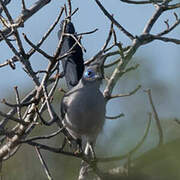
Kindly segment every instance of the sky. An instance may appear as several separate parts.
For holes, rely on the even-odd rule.
[[[137,53],[134,56],[134,58],[145,58],[153,68],[153,75],[156,79],[170,84],[171,91],[170,100],[168,103],[165,99],[160,103],[160,113],[167,117],[174,115],[174,111],[176,116],[180,116],[179,110],[176,100],[180,89],[177,85],[179,73],[179,68],[180,46],[171,43],[167,43],[156,41],[138,49]],[[98,28],[97,32],[83,37],[82,42],[87,51],[84,55],[84,60],[91,58],[94,54],[100,50],[106,40],[110,25],[110,21],[103,14],[93,0],[74,0],[72,4],[73,9],[79,8],[79,11],[73,16],[72,21],[74,23],[77,33],[90,31]],[[140,35],[147,22],[155,11],[154,5],[131,5],[123,3],[118,0],[113,0],[109,1],[101,0],[102,3],[107,10],[112,14],[114,14],[114,18],[125,28],[134,35]],[[53,1],[42,9],[25,23],[25,27],[20,29],[20,34],[24,33],[35,43],[37,43],[57,17],[61,7],[63,6],[66,1],[62,0],[56,0],[58,1]],[[24,88],[27,88],[33,86],[31,80],[23,70],[20,64],[16,62],[16,68],[14,71],[9,67],[0,68],[0,99],[7,97],[14,92],[12,87],[18,86],[20,92],[23,92]],[[175,18],[173,12],[165,12],[152,29],[152,33],[157,33],[163,31],[166,27],[164,20],[169,19],[169,24],[174,24]],[[42,47],[43,50],[52,55],[56,48],[58,42],[57,33],[60,25],[58,25]],[[42,69],[47,66],[47,60],[37,53],[37,54],[32,57],[31,62],[34,70]],[[4,42],[0,42],[0,63],[3,63],[7,59],[13,56],[12,52],[10,52],[7,46]],[[21,5],[19,0],[14,0],[8,7],[13,17],[16,18],[20,12]],[[124,107],[117,102],[112,102],[108,111],[108,115],[117,114],[119,113],[119,105],[124,111]],[[118,39],[122,42],[124,46],[131,43],[129,39],[115,27]],[[180,38],[180,26],[168,35],[169,37]],[[24,47],[27,52],[30,48],[23,39],[21,34],[21,38],[23,41]],[[164,107],[169,104],[171,109],[168,113],[164,112]],[[27,8],[37,1],[32,0],[33,1],[27,1]],[[145,89],[146,87],[146,77],[141,82]],[[113,123],[109,126],[116,126],[116,123]],[[175,11],[179,15],[179,9]]]
[[[106,39],[110,24],[109,20],[102,13],[93,0],[84,1],[74,0],[72,4],[74,9],[78,7],[79,9],[78,13],[72,19],[78,33],[94,30],[96,28],[100,29],[95,33],[90,35],[84,36],[82,42],[87,51],[84,55],[85,60],[92,57],[102,46]],[[118,0],[108,1],[103,0],[102,2],[109,12],[112,13],[117,21],[130,32],[134,35],[139,35],[142,31],[149,18],[151,17],[155,9],[152,5],[129,5]],[[174,75],[174,70],[177,69],[177,60],[179,56],[179,46],[178,46],[171,43],[155,42],[139,49],[135,55],[135,56],[148,56],[152,63],[153,64],[160,64],[165,68],[156,69],[157,65],[154,70],[159,78],[163,77],[170,80]],[[65,1],[54,1],[46,6],[25,23],[25,27],[20,30],[20,35],[23,31],[35,44],[46,31],[56,18]],[[12,91],[12,87],[16,85],[22,87],[27,86],[30,80],[23,71],[21,66],[17,63],[17,67],[15,71],[12,71],[9,67],[1,68],[0,75],[4,77],[0,82],[0,97]],[[46,51],[51,54],[54,52],[58,41],[57,34],[59,26],[58,26],[42,47]],[[158,32],[164,30],[166,26],[163,21],[169,18],[169,24],[173,23],[175,19],[171,11],[163,15],[155,25],[152,32]],[[0,63],[2,63],[13,55],[9,50],[5,43],[1,41],[0,48],[1,53],[0,59]],[[15,0],[8,6],[13,17],[17,17],[20,11],[20,1]],[[40,66],[47,65],[47,61],[39,54],[33,57],[32,62],[37,70]],[[124,45],[129,45],[130,41],[123,33],[118,30],[116,30],[118,38]],[[178,38],[180,27],[176,28],[169,36]],[[25,42],[24,48],[28,51],[30,47]],[[27,8],[36,1],[27,2]],[[176,11],[178,15],[180,11]]]

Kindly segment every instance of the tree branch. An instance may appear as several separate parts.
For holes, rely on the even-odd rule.
[[[151,113],[149,113],[149,118],[146,129],[145,128],[145,132],[142,138],[133,149],[124,155],[120,156],[113,157],[101,158],[97,158],[97,162],[100,163],[108,162],[113,161],[117,161],[122,160],[129,157],[130,153],[132,155],[134,153],[140,148],[146,139],[147,135],[148,135],[152,119]]]
[[[144,91],[148,94],[149,101],[153,111],[154,119],[155,119],[158,130],[159,136],[159,146],[162,145],[164,140],[163,139],[163,132],[160,121],[158,115],[158,114],[155,107],[153,103],[151,92],[151,90],[149,89]]]
[[[16,24],[16,28],[21,27],[23,26],[25,21],[27,20],[41,9],[46,5],[52,1],[50,0],[38,0],[37,2],[28,9],[26,9],[26,11],[21,13],[18,18],[14,21],[14,24]],[[5,36],[7,37],[11,35],[11,28],[7,27],[9,28],[5,28],[2,32],[4,35]],[[0,41],[4,40],[1,37],[0,36]]]
[[[117,22],[111,14],[110,16],[110,14],[104,7],[100,2],[99,0],[95,0],[95,1],[106,17],[109,17],[107,18],[111,20],[110,21],[114,24],[127,36],[132,40],[134,39],[134,36],[130,33]]]
[[[49,180],[53,180],[53,179],[47,165],[44,159],[43,158],[43,157],[38,147],[35,146],[35,149],[39,159],[42,165],[46,175],[48,179]]]

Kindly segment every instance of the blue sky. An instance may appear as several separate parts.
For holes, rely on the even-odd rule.
[[[180,46],[171,43],[167,43],[156,41],[152,43],[142,47],[138,50],[134,57],[138,58],[139,57],[147,59],[153,67],[153,76],[155,76],[157,80],[164,81],[170,84],[171,93],[170,97],[171,101],[167,102],[165,98],[161,103],[159,109],[162,116],[171,117],[175,111],[175,116],[180,116],[177,101],[177,96],[180,89],[177,85],[177,81],[179,84],[179,70]],[[96,28],[100,29],[96,33],[84,36],[82,42],[87,51],[84,55],[85,60],[92,57],[102,46],[106,40],[110,25],[109,21],[103,14],[93,0],[74,0],[72,4],[74,9],[78,7],[79,9],[78,13],[74,15],[72,20],[78,33],[94,30]],[[101,1],[109,12],[114,14],[115,19],[123,26],[134,35],[138,35],[142,32],[145,25],[155,10],[152,5],[135,6],[122,3],[118,0],[107,1],[103,0]],[[60,1],[53,1],[41,10],[25,23],[25,27],[20,30],[20,35],[23,31],[34,43],[38,42],[56,18],[61,8],[65,2],[64,0]],[[0,68],[0,99],[6,97],[9,93],[13,93],[13,87],[18,85],[20,92],[23,92],[23,88],[29,87],[33,85],[31,80],[23,70],[21,64],[16,63],[16,69],[11,71],[10,67]],[[59,24],[54,31],[41,48],[51,55],[55,51],[58,41],[57,35]],[[167,12],[160,18],[153,28],[152,33],[157,33],[164,30],[166,27],[164,20],[169,19],[169,24],[173,24],[175,19],[172,12]],[[37,53],[37,54],[32,57],[31,62],[34,70],[42,69],[45,68],[48,63],[46,59]],[[13,55],[4,42],[0,42],[0,63],[2,63]],[[14,1],[8,6],[12,15],[16,18],[20,11],[20,0]],[[116,29],[118,39],[125,45],[129,45],[130,41],[123,33]],[[108,113],[111,114],[118,114],[119,112],[119,103],[113,102],[113,107],[109,108]],[[167,36],[180,38],[180,26]],[[169,112],[164,114],[164,107],[169,104],[170,108]],[[25,50],[28,51],[30,48],[23,39]],[[28,1],[27,8],[36,1]],[[146,82],[142,81],[142,85],[146,86]],[[109,126],[116,126],[116,123],[113,123]],[[176,13],[179,14],[179,9]],[[120,105],[123,109],[123,105]]]
[[[110,24],[109,20],[106,18],[97,6],[94,1],[90,0],[86,1],[73,0],[73,8],[79,8],[78,13],[73,17],[73,21],[76,27],[77,32],[85,32],[97,28],[100,30],[94,34],[85,36],[82,41],[87,51],[84,55],[85,59],[87,59],[94,55],[102,46],[107,36]],[[154,7],[151,5],[135,6],[122,3],[118,0],[108,1],[101,1],[109,11],[109,12],[114,14],[114,16],[119,22],[122,25],[134,35],[139,35],[142,31],[149,18],[151,17],[154,11]],[[163,77],[170,80],[174,75],[174,70],[177,66],[176,65],[179,54],[179,46],[170,43],[156,42],[139,49],[135,56],[148,56],[152,63],[156,65],[159,64],[164,67],[157,70],[155,65],[155,72],[159,78]],[[20,29],[20,33],[24,32],[31,38],[34,43],[38,42],[38,41],[57,16],[61,6],[66,2],[64,1],[54,1],[48,5],[26,22],[24,28]],[[0,92],[0,97],[5,93],[12,91],[12,87],[17,85],[21,87],[27,86],[30,80],[22,70],[22,66],[17,64],[17,68],[14,72],[8,67],[2,68],[0,71],[0,75],[4,77],[0,82],[1,91]],[[54,52],[58,41],[57,36],[58,26],[42,47],[46,51],[51,54]],[[174,19],[172,12],[168,12],[163,15],[153,28],[153,32],[157,32],[161,31],[166,27],[163,21],[169,18],[169,23],[172,24]],[[1,63],[13,55],[3,41],[0,45],[1,49],[1,56],[0,61]],[[46,65],[47,61],[40,55],[36,55],[31,59],[35,69]],[[20,1],[13,1],[8,7],[14,18],[17,17],[20,11]],[[121,32],[117,30],[117,34],[118,38],[124,45],[128,45],[130,42],[128,38]],[[178,38],[180,27],[176,28],[169,36]],[[28,7],[36,1],[32,1],[26,6]],[[30,47],[25,43],[24,43],[27,51]]]

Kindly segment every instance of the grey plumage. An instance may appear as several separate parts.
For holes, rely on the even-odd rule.
[[[99,89],[102,79],[104,74],[102,66],[104,61],[101,58],[97,57],[95,61],[84,70],[84,66],[82,50],[78,44],[73,48],[73,53],[62,60],[62,64],[67,85],[69,90],[64,96],[61,102],[61,116],[63,124],[66,129],[69,133],[78,143],[84,152],[88,157],[95,158],[94,145],[96,141],[97,136],[101,131],[103,127],[105,119],[105,113],[106,103],[103,95]],[[61,51],[61,55],[66,52],[76,43],[72,37],[65,37],[64,40]],[[79,180],[83,180],[86,179],[88,171],[88,164],[83,160],[79,175]],[[72,22],[68,21],[66,25],[65,32],[74,35],[76,38],[74,26]],[[59,33],[59,38],[61,35],[63,21]]]
[[[69,132],[72,136],[73,138],[78,139],[85,139],[88,144],[90,145],[94,144],[99,133],[102,129],[104,124],[105,118],[105,101],[103,96],[99,88],[102,78],[101,72],[99,72],[99,69],[97,65],[93,65],[85,69],[83,76],[77,85],[64,95],[61,106],[61,112],[63,120],[63,122]]]

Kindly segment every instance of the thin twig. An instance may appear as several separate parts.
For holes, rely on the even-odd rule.
[[[151,18],[146,25],[143,31],[144,35],[145,34],[151,33],[150,32],[153,26],[157,20],[163,12],[164,11],[162,6],[158,6],[155,12]]]
[[[17,56],[13,56],[12,58],[5,61],[4,63],[0,64],[0,68],[3,67],[7,66],[8,65],[14,70],[16,67],[15,62],[19,61],[18,60]]]
[[[138,85],[134,90],[126,94],[122,94],[112,95],[109,97],[111,99],[121,97],[125,97],[130,96],[136,93],[142,86],[140,85]]]
[[[16,118],[11,115],[9,115],[0,111],[0,116],[4,117],[5,118],[9,119],[15,122],[19,123],[23,125],[27,125],[28,123],[29,122],[25,122],[20,119]]]
[[[51,120],[53,120],[57,119],[57,116],[54,110],[53,109],[49,99],[50,99],[50,95],[49,97],[48,94],[47,89],[45,85],[43,85],[43,91],[46,103],[48,110],[48,112],[50,116]]]
[[[137,4],[135,5],[139,4],[138,5],[150,4],[155,3],[159,3],[163,1],[164,0],[154,0],[140,1],[136,1],[132,0],[134,1],[128,0],[119,0],[125,3],[132,4]]]
[[[180,44],[180,39],[171,38],[167,37],[163,37],[156,35],[148,35],[150,40],[152,41],[153,40],[160,40],[165,42],[169,42],[177,44]]]
[[[174,4],[166,6],[166,10],[171,10],[175,9],[180,8],[180,3],[175,3],[177,4]]]
[[[12,0],[4,0],[3,2],[5,6],[9,4],[11,1]],[[0,7],[0,15],[2,13],[3,9],[4,8]]]
[[[53,180],[53,179],[47,165],[45,161],[46,160],[44,160],[39,148],[35,146],[35,149],[39,159],[42,165],[47,177],[49,180]]]
[[[26,9],[25,1],[23,0],[21,1],[22,7],[22,11],[25,11]]]
[[[134,39],[134,36],[130,33],[116,21],[112,15],[110,15],[110,14],[104,7],[100,2],[99,0],[95,0],[95,1],[105,15],[105,16],[109,18],[111,22],[117,26],[122,32],[132,40]]]
[[[86,50],[81,44],[77,38],[72,34],[67,33],[63,33],[63,35],[72,37],[75,41],[81,48],[85,53],[86,51]],[[81,40],[81,37],[80,38]]]
[[[106,116],[106,119],[115,120],[113,119],[118,119],[125,116],[123,113],[118,114],[120,115],[114,116]]]
[[[71,1],[72,0],[68,0],[68,11],[69,9],[68,15],[70,18],[71,21],[72,8]]]
[[[61,128],[59,129],[55,132],[48,135],[41,136],[37,136],[33,137],[23,140],[19,141],[22,143],[26,143],[37,140],[40,140],[44,139],[42,140],[49,139],[56,136],[57,135],[62,132],[63,128]]]
[[[170,32],[174,29],[180,24],[180,20],[177,15],[178,14],[174,13],[175,19],[176,17],[176,21],[170,28],[168,25],[167,29],[162,32],[157,34],[157,36],[162,36],[169,33]]]
[[[82,159],[80,158],[82,158],[82,154],[77,154],[65,151],[64,151],[60,148],[56,148],[52,147],[39,143],[33,142],[35,141],[31,141],[26,143],[29,144],[29,145],[39,147],[37,148],[41,149],[55,153],[61,154],[74,157]]]
[[[20,102],[20,98],[17,86],[14,87],[14,88],[16,95],[16,101],[18,106],[17,107],[17,113],[20,120],[22,120],[21,109]]]
[[[30,100],[31,102],[31,100],[34,96],[36,92],[36,90],[34,90],[28,94],[21,102],[21,104],[26,103],[28,103]],[[7,113],[7,115],[12,116],[17,112],[17,110],[16,106],[12,106],[14,107]],[[8,116],[7,118],[5,117],[2,121],[1,119],[0,126],[2,128],[4,128],[6,125],[8,121]],[[2,103],[4,101],[3,99]]]
[[[24,25],[24,22],[34,15],[36,13],[46,5],[52,1],[48,0],[37,0],[36,3],[34,3],[31,7],[26,10],[26,13],[21,13],[19,16],[14,22],[16,28],[21,27]],[[2,31],[5,36],[7,37],[11,35],[12,35],[11,29],[12,31],[11,27],[7,27],[9,28],[2,29],[4,30]],[[0,41],[4,40],[1,37],[0,36]]]
[[[4,99],[2,99],[1,103],[2,103],[12,108],[16,108],[19,107],[19,108],[23,107],[28,106],[34,103],[36,104],[37,100],[38,99],[34,99],[30,101],[22,103],[17,104],[13,104],[8,102]]]
[[[61,35],[59,38],[58,46],[57,47],[53,57],[54,57],[55,60],[60,54],[64,39],[64,35],[67,23],[67,21],[64,21],[63,23]]]
[[[99,30],[97,28],[95,29],[94,30],[82,33],[78,33],[77,36],[79,36],[91,34],[96,32],[97,31]]]
[[[47,32],[43,35],[42,39],[40,40],[36,46],[39,47],[40,47],[50,34],[53,30],[59,21],[64,11],[64,8],[61,8],[60,12],[58,16],[54,22],[50,27]],[[33,55],[35,51],[35,49],[33,48],[27,53],[29,57]]]
[[[29,45],[35,50],[41,54],[46,58],[49,60],[53,59],[53,57],[49,55],[44,51],[41,49],[36,45],[31,42],[23,32],[23,34],[24,38]]]
[[[111,39],[113,32],[113,24],[111,21],[111,24],[108,36],[107,37],[106,41],[104,45],[101,50],[103,53],[105,51]]]
[[[132,155],[134,153],[140,148],[146,139],[147,135],[148,135],[151,123],[151,119],[152,119],[151,113],[149,113],[149,118],[146,129],[145,128],[145,132],[142,138],[132,150],[125,154],[121,156],[110,157],[104,158],[97,158],[97,162],[100,163],[115,161],[123,160],[124,159],[128,157],[130,153]]]
[[[117,64],[120,60],[121,59],[118,59],[113,62],[108,64],[106,64],[104,66],[104,68],[108,68],[113,66]]]
[[[150,89],[144,91],[148,94],[149,101],[153,111],[154,119],[155,119],[158,130],[159,136],[159,145],[158,143],[159,146],[162,145],[164,140],[163,139],[163,131],[161,125],[160,120],[158,116],[158,114],[155,107],[153,103],[151,91]]]
[[[71,15],[66,17],[66,19],[67,19],[71,18],[75,13],[76,15],[76,13],[79,9],[80,8],[76,8],[72,13]]]
[[[32,79],[37,86],[41,85],[40,84],[39,81],[34,72],[29,61],[27,61],[29,60],[20,56],[20,55],[13,45],[7,38],[6,35],[5,37],[2,31],[0,31],[0,34],[5,41],[6,43],[12,51],[18,58],[19,61],[24,65],[24,69],[26,72]]]

